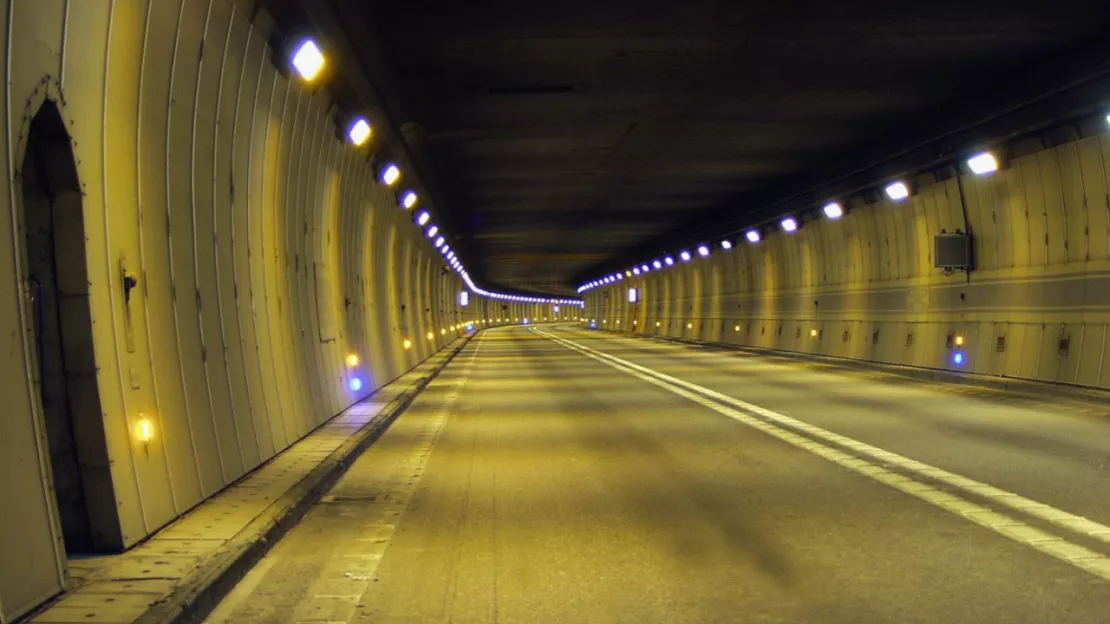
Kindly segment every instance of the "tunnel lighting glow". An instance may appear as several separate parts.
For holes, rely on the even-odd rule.
[[[349,386],[350,390],[358,392],[362,387],[362,383],[361,379],[357,377],[352,377],[349,382]]]
[[[297,48],[292,57],[292,64],[297,71],[301,78],[307,82],[312,82],[319,74],[325,64],[325,58],[316,43],[311,39],[305,39]]]
[[[793,232],[798,229],[798,225],[797,220],[791,217],[786,217],[781,222],[781,226],[784,231],[789,232]]]
[[[417,216],[417,223],[422,226],[428,223],[430,219],[430,214],[426,211],[421,211]]]
[[[529,322],[529,318],[525,317],[523,320],[523,324],[528,325],[530,321]]]
[[[691,253],[690,255],[689,251],[683,250],[679,255],[683,262],[689,262],[691,258]]]
[[[560,311],[560,307],[559,305],[555,305],[553,308],[554,313],[558,314]]]
[[[751,243],[756,243],[760,242],[761,238],[760,233],[756,230],[750,230],[745,233],[746,239]]]
[[[988,174],[998,169],[998,164],[993,154],[987,152],[983,152],[973,156],[968,159],[967,163],[969,167],[975,174],[980,175]]]
[[[429,331],[426,335],[427,340],[432,341],[430,340],[434,340],[434,332]]]
[[[637,267],[632,270],[632,271],[634,275],[640,275],[641,271],[639,267]]]
[[[885,186],[885,192],[889,198],[894,201],[901,201],[909,197],[909,189],[902,181],[897,181]]]
[[[464,290],[460,291],[458,300],[460,307],[467,307],[469,303],[469,292]]]
[[[661,323],[658,321],[656,321],[655,325],[656,327],[660,327]]]
[[[408,339],[404,339],[403,342],[403,347],[406,351],[407,350],[411,349],[412,345],[412,341]]]
[[[589,327],[592,328],[596,328],[597,326],[597,324],[595,320],[591,320],[589,324]]]
[[[397,182],[401,174],[400,170],[397,165],[393,163],[389,163],[381,170],[380,179],[385,185],[390,186]]]
[[[444,329],[441,329],[441,335],[443,335],[445,336],[447,332],[446,328],[442,328]]]
[[[710,250],[708,246],[703,244],[697,248],[698,254],[702,257],[706,257],[710,255]]]
[[[625,272],[625,276],[628,277],[632,277],[632,274],[630,270],[626,270]]]
[[[360,360],[358,355],[354,353],[349,353],[346,357],[345,361],[347,366],[351,368],[358,367]]]
[[[660,269],[662,268],[662,264],[659,260],[655,260],[652,264],[655,269]],[[673,264],[673,259],[672,262]]]
[[[372,131],[371,126],[365,118],[359,117],[352,122],[348,130],[348,138],[351,143],[356,146],[363,146],[370,138]]]
[[[426,234],[429,238],[433,237],[437,234],[439,230],[438,226],[434,225],[434,224],[427,228]]]
[[[149,443],[153,438],[153,425],[151,419],[144,414],[140,414],[140,417],[136,424],[136,436],[139,441],[145,443]]]
[[[629,288],[628,293],[628,303],[636,303],[638,300],[638,292],[636,288]]]
[[[740,332],[741,328],[740,325],[736,325],[734,328],[735,333],[736,332]]]
[[[410,209],[415,206],[418,200],[418,195],[413,191],[409,190],[404,193],[402,197],[402,206],[406,209]]]
[[[733,246],[731,242],[728,240],[722,240],[721,245],[722,249],[727,250],[731,250]]]
[[[688,323],[687,325],[687,329],[692,329],[693,326],[692,323]]]
[[[444,238],[441,236],[436,239],[434,245],[436,248],[440,248],[444,243]]]
[[[647,264],[645,264],[640,266],[641,270],[643,273],[649,272],[649,268]]]
[[[832,220],[839,219],[843,214],[843,210],[840,204],[835,202],[830,202],[823,207],[823,211],[826,217]]]
[[[666,266],[672,266],[674,265],[674,261],[673,257],[669,256],[668,256],[664,258],[664,262]]]
[[[1110,114],[1107,114],[1106,119],[1108,125],[1110,125]]]
[[[956,346],[961,346],[964,344],[964,340],[963,336],[955,336],[954,342]]]
[[[961,352],[956,352],[953,356],[953,363],[958,366],[961,366],[964,362],[964,354]]]
[[[810,336],[812,337],[816,337],[818,334],[818,330],[816,329],[811,329],[810,332]]]

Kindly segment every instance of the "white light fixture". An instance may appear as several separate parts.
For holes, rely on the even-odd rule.
[[[658,260],[654,260],[652,264],[655,269],[661,269],[662,265],[660,261]]]
[[[404,193],[402,197],[402,206],[406,209],[410,209],[415,206],[418,200],[417,194],[414,191],[410,190]]]
[[[781,226],[784,231],[791,233],[798,229],[798,224],[796,220],[792,217],[786,217],[781,222]]]
[[[664,259],[664,263],[668,266],[673,266],[674,262],[674,258],[670,256],[666,256]]]
[[[638,292],[636,288],[629,288],[628,293],[628,303],[636,303],[638,300]]]
[[[708,246],[703,244],[697,248],[698,254],[702,257],[706,257],[710,255],[710,250]]]
[[[365,118],[359,117],[353,121],[348,130],[348,137],[351,143],[356,146],[362,146],[368,141],[371,135],[372,131],[371,127]]]
[[[633,274],[638,276],[639,274],[640,276],[641,271],[639,267],[637,267],[633,269]]]
[[[823,211],[826,217],[832,220],[839,219],[843,214],[843,210],[840,204],[835,202],[830,202],[823,207]]]
[[[973,156],[968,159],[967,163],[970,169],[977,175],[984,175],[998,170],[998,164],[993,154],[987,152],[983,152]]]
[[[421,226],[427,224],[430,219],[430,214],[426,211],[421,211],[417,216],[417,223]]]
[[[469,303],[469,292],[464,290],[459,292],[459,305],[462,307],[467,307]]]
[[[746,239],[751,243],[756,243],[760,242],[761,238],[760,233],[756,230],[748,230],[745,235]]]
[[[444,243],[444,237],[440,236],[435,241],[434,246],[437,248],[441,247]]]
[[[679,255],[683,262],[689,262],[691,258],[691,254],[688,251],[685,250],[681,251]]]
[[[722,249],[727,250],[731,250],[733,246],[731,242],[728,240],[722,240],[721,245]]]
[[[885,192],[890,199],[894,201],[901,201],[909,197],[909,189],[902,181],[895,181],[885,187]]]
[[[401,172],[397,165],[393,163],[389,163],[381,170],[380,179],[386,186],[392,186],[400,178]]]
[[[305,39],[297,48],[292,57],[292,63],[294,67],[303,80],[310,82],[314,80],[319,74],[325,64],[324,56],[316,44],[312,39]]]
[[[647,264],[643,264],[645,265],[641,265],[641,271],[645,273],[649,271],[649,268]]]
[[[432,238],[438,233],[439,229],[437,226],[433,224],[427,230],[426,234],[428,238]]]

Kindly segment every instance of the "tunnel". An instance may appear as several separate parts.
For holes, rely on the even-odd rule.
[[[959,2],[659,2],[455,3],[340,0],[9,0],[3,15],[6,212],[0,223],[0,623],[671,622],[1108,622],[1110,610],[1110,180],[1110,5],[1081,0],[1031,4]]]

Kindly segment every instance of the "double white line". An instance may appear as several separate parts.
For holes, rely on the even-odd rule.
[[[533,332],[598,361],[667,390],[744,424],[883,484],[887,485],[1106,580],[1110,580],[1110,558],[1095,551],[963,497],[984,498],[997,508],[1003,508],[1102,543],[1110,544],[1110,527],[1021,496],[864,443],[608,354],[536,328],[530,328]],[[944,490],[930,483],[944,484]]]

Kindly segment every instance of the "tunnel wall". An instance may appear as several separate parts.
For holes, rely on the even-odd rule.
[[[906,202],[853,203],[841,220],[807,218],[796,233],[771,232],[756,246],[741,240],[731,252],[715,247],[709,256],[587,292],[586,317],[602,328],[921,367],[955,370],[1103,388],[1110,386],[1107,322],[1110,318],[1110,207],[1107,195],[1110,159],[1110,136],[1105,131],[1095,136],[1073,137],[1053,146],[1027,143],[996,172],[984,177],[950,171],[947,179],[925,177],[915,180],[915,192]],[[933,266],[933,236],[958,229],[973,232],[976,271],[948,275]],[[628,303],[628,287],[641,288],[640,303]],[[963,365],[955,365],[957,350],[963,354]]]
[[[149,0],[121,1],[13,0],[0,22],[8,41],[4,100],[7,148],[1,157],[9,175],[0,230],[7,252],[0,255],[0,392],[5,400],[0,429],[0,622],[8,622],[59,591],[67,581],[66,556],[53,496],[39,385],[31,295],[27,277],[21,171],[31,120],[47,98],[57,103],[71,139],[80,184],[88,271],[87,291],[66,294],[87,300],[94,351],[68,386],[71,404],[99,402],[100,415],[75,424],[79,444],[92,446],[83,457],[85,494],[101,548],[118,549],[133,545],[293,443],[317,426],[459,337],[471,320],[484,327],[533,314],[540,308],[473,298],[467,308],[457,305],[461,284],[391,193],[376,183],[366,154],[337,139],[329,99],[276,71],[265,12],[249,18],[252,2],[224,0]],[[125,273],[138,281],[128,300],[122,291]],[[343,360],[351,352],[361,356],[360,367],[350,371]],[[143,421],[150,423],[150,441],[140,440]],[[356,374],[364,383],[359,392],[347,385]]]

